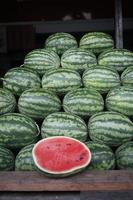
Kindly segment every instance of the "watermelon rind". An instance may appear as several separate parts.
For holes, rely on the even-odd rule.
[[[11,150],[8,149],[2,146],[0,146],[0,171],[13,171],[14,169],[15,157]]]
[[[22,95],[20,94],[27,89],[32,88],[40,88],[41,86],[41,80],[38,74],[32,70],[27,68],[21,67],[15,67],[17,68],[13,68],[9,70],[8,70],[4,76],[3,81],[3,87],[11,91],[14,95],[18,96]]]
[[[0,88],[0,115],[3,114],[13,112],[15,111],[16,105],[17,104],[16,101],[15,97],[12,93],[12,92],[7,89],[3,88]]]
[[[33,119],[23,114],[17,113],[6,113],[8,114],[1,115],[0,118],[0,145],[4,146],[10,149],[20,149],[25,146],[36,142],[40,133],[39,127]]]
[[[101,31],[97,32],[90,32],[83,35],[80,40],[79,45],[80,48],[83,48],[91,51],[97,55],[100,54],[100,53],[105,51],[105,50],[114,48],[114,42],[112,36],[106,33],[100,32]]]
[[[60,59],[58,55],[53,51],[48,49],[35,49],[31,51],[25,56],[24,61],[24,68],[29,68],[35,71],[40,75],[42,76],[44,73],[50,69],[54,68],[55,69],[60,67]]]
[[[104,107],[104,101],[102,96],[99,92],[94,89],[88,88],[79,88],[68,92],[64,97],[63,102],[63,107],[64,111],[70,113],[78,115],[81,117],[86,118],[98,112],[103,111]]]
[[[98,66],[90,67],[84,71],[82,78],[83,83],[84,87],[88,88],[92,88],[98,91],[102,94],[106,93],[112,88],[116,87],[120,85],[120,77],[116,69],[101,65],[96,65]]]
[[[93,66],[97,65],[97,60],[95,55],[91,52],[85,49],[77,48],[73,48],[73,49],[71,48],[64,52],[62,56],[61,57],[61,64],[62,68],[75,70],[76,71],[80,73],[81,73],[86,69],[91,66]]]
[[[124,169],[126,170],[133,169],[133,141],[130,141],[118,147],[115,153],[117,168],[120,169]]]
[[[78,88],[82,86],[82,82],[81,77],[79,73],[73,70],[68,69],[64,69],[60,68],[61,69],[50,70],[45,73],[42,78],[42,88],[44,88],[48,90],[53,91],[60,95],[64,95],[65,94],[69,91],[73,89],[74,89]]]
[[[88,169],[91,170],[110,170],[115,169],[115,156],[113,150],[108,146],[102,143],[102,142],[100,143],[92,141],[89,141],[85,143],[86,145],[90,150],[92,155],[90,164],[87,168],[88,171]]]
[[[21,149],[17,155],[15,161],[15,171],[35,171],[35,166],[32,155],[32,150],[35,144],[31,144],[31,145],[26,146]]]
[[[124,143],[133,139],[133,124],[131,120],[126,116],[120,113],[108,111],[104,111],[106,112],[100,112],[91,116],[89,120],[88,125],[89,135],[92,141],[98,142],[102,142],[107,145],[110,146],[119,146]]]
[[[46,90],[42,88],[38,88],[40,89],[29,89],[23,92],[19,98],[18,103],[18,108],[19,112],[28,116],[36,120],[43,119],[50,114],[54,112],[58,112],[61,108],[61,102],[58,96],[54,93],[50,91]]]
[[[67,50],[71,48],[78,47],[78,44],[76,39],[72,34],[64,32],[58,32],[54,33],[50,35],[46,38],[44,46],[46,49],[53,50],[59,55],[61,55]]]
[[[123,71],[128,67],[132,65],[133,65],[133,52],[130,51],[126,49],[121,49],[116,48],[109,50],[105,51],[99,55],[98,60],[98,64],[100,65],[104,65],[109,66],[113,68],[114,67],[118,72],[122,72]]]
[[[46,138],[39,141],[34,145],[32,152],[34,162],[38,171],[48,176],[53,177],[59,178],[64,177],[65,177],[75,174],[79,172],[82,172],[89,164],[91,160],[91,153],[88,147],[83,143],[78,140],[75,139],[70,137],[62,136],[53,136],[55,137]],[[74,167],[70,170],[66,170],[59,172],[48,170],[43,168],[38,164],[35,154],[35,150],[38,145],[44,141],[48,140],[52,140],[54,138],[59,139],[57,138],[61,138],[61,137],[65,139],[66,138],[67,140],[67,138],[75,141],[81,144],[82,144],[82,145],[88,152],[89,157],[85,164],[84,164],[80,166]]]
[[[106,106],[107,110],[121,113],[130,117],[132,117],[133,115],[133,88],[125,86],[121,86],[114,88],[110,90],[106,97]]]
[[[121,81],[122,85],[130,87],[133,87],[133,66],[130,66],[128,67],[122,72],[121,77]]]
[[[63,112],[56,112],[58,113],[53,113],[47,116],[44,120],[41,127],[41,134],[42,138],[44,138],[56,136],[65,136],[74,138],[79,140],[83,142],[87,141],[88,133],[86,124],[84,120],[78,116],[77,115]]]

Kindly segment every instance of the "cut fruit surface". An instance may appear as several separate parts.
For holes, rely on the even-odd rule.
[[[52,137],[46,138],[41,140],[37,143],[35,145],[32,152],[34,161],[37,168],[48,175],[67,176],[75,173],[81,171],[89,164],[91,159],[91,155],[90,151],[85,144],[75,139],[69,137],[61,136],[54,136],[56,137]]]

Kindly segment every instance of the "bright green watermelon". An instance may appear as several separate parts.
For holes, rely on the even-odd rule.
[[[20,97],[18,101],[18,106],[19,112],[24,114],[30,117],[38,120],[39,119],[43,119],[48,115],[54,112],[58,112],[61,108],[61,102],[57,95],[50,91],[46,90],[42,88],[38,88],[40,89],[30,89],[23,92]]]
[[[72,48],[74,49],[69,49],[66,51],[64,53],[61,58],[61,66],[66,69],[70,69],[78,71],[80,73],[81,73],[86,69],[87,69],[89,64],[89,66],[93,66],[97,65],[97,61],[96,57],[92,52],[85,49],[77,48]]]
[[[83,49],[91,50],[93,53],[98,54],[108,49],[112,49],[114,46],[114,42],[112,38],[109,34],[101,32],[90,32],[88,33],[87,33],[81,37],[79,44],[80,48],[85,48]]]
[[[115,168],[115,157],[113,152],[111,148],[108,146],[102,143],[98,143],[93,141],[89,141],[85,143],[88,148],[90,149],[92,156],[90,164],[87,168],[91,170],[110,170]]]
[[[29,144],[31,144],[37,141],[39,133],[39,129],[37,125],[34,120],[25,115],[23,115],[19,113],[9,113],[0,116],[0,145],[4,146],[10,149],[14,149],[18,148],[19,149]]]
[[[52,177],[64,177],[72,175],[82,171],[88,166],[91,160],[91,153],[87,146],[83,143],[78,140],[74,139],[75,138],[60,136],[55,136],[57,137],[52,137],[43,139],[36,143],[34,147],[32,152],[34,161],[37,168],[40,172]]]
[[[84,142],[87,140],[88,134],[87,127],[83,119],[82,120],[79,116],[63,112],[56,112],[58,113],[53,113],[47,116],[44,120],[41,127],[41,132],[42,138],[45,138],[55,136],[63,136],[72,137],[79,140]]]
[[[25,68],[29,68],[37,72],[38,74],[43,75],[44,73],[50,69],[55,69],[60,67],[60,59],[58,55],[53,51],[46,49],[35,49],[33,50],[26,55],[24,59],[24,66]]]
[[[80,88],[73,90],[67,93],[64,98],[63,101],[63,107],[66,113],[67,112],[72,113],[80,116],[84,118],[88,117],[94,114],[103,110],[104,108],[104,101],[100,93],[97,91],[93,89],[83,88]]]
[[[129,118],[122,114],[115,112],[111,112],[107,111],[109,112],[101,112],[93,115],[89,120],[88,126],[89,134],[89,135],[92,140],[93,141],[97,142],[101,142],[110,146],[118,146],[124,143],[133,139],[133,124],[131,120]]]
[[[107,110],[112,111],[119,112],[128,116],[133,116],[133,88],[129,87],[122,86],[114,88],[111,90],[110,91],[106,97],[106,106]]]
[[[115,151],[116,160],[117,168],[120,169],[133,169],[133,141],[130,141],[126,143],[117,148],[116,153]]]
[[[11,150],[8,149],[2,146],[0,146],[0,171],[10,171],[14,170],[15,157],[11,151]]]
[[[55,50],[53,51],[58,52],[56,53],[60,55],[62,54],[68,49],[73,48],[71,47],[76,47],[78,46],[76,38],[71,34],[70,33],[60,32],[56,32],[58,33],[54,33],[49,36],[48,37],[45,41],[45,48],[48,49]]]
[[[16,100],[14,95],[8,90],[4,88],[0,88],[0,115],[3,114],[7,113],[14,112],[16,107]]]
[[[98,63],[99,65],[103,65],[108,66],[112,68],[113,66],[117,71],[121,72],[128,67],[132,65],[133,65],[133,53],[130,51],[126,49],[110,49],[112,50],[108,50],[100,54],[98,58]]]
[[[35,170],[35,166],[32,155],[32,150],[35,144],[31,144],[31,145],[26,146],[20,150],[16,157],[15,162],[15,170],[18,171],[33,171]]]
[[[73,89],[74,89],[78,88],[82,86],[82,81],[80,76],[79,73],[73,70],[68,69],[64,69],[60,68],[61,69],[52,70],[48,70],[50,71],[46,72],[42,78],[42,87],[49,90],[56,92],[58,94],[64,94]]]
[[[40,88],[41,86],[41,81],[39,75],[37,73],[30,69],[21,67],[16,67],[18,68],[13,68],[7,71],[3,79],[3,87],[8,89],[14,94],[20,96],[22,92],[29,88]]]
[[[107,93],[110,89],[120,85],[120,78],[118,72],[113,68],[109,68],[111,67],[96,65],[98,66],[88,68],[83,74],[82,78],[84,87],[88,88],[92,88],[95,89],[101,93]]]

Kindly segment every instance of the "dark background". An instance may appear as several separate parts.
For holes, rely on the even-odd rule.
[[[102,1],[94,0],[83,1],[61,0],[4,0],[0,6],[0,76],[2,76],[9,68],[18,66],[22,64],[24,57],[27,53],[33,49],[38,48],[42,48],[44,44],[45,39],[51,34],[58,31],[69,32],[75,36],[79,40],[83,34],[87,32],[94,31],[101,31],[106,32],[112,35],[115,41],[114,17],[115,13],[114,4],[115,0],[100,0]],[[133,50],[133,11],[132,0],[124,0],[123,3],[123,17],[125,21],[124,24],[124,48],[131,50]]]

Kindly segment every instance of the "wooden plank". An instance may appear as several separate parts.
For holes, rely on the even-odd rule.
[[[123,48],[123,25],[122,10],[122,0],[115,0],[115,36],[116,48]]]
[[[1,192],[0,195],[0,200],[45,200],[43,199],[48,200],[69,200],[67,199],[74,200],[80,200],[80,193],[78,192]]]
[[[105,191],[107,192],[81,192],[80,196],[80,200],[133,200],[133,191],[125,191],[123,192],[124,191],[111,192],[113,191],[109,192]]]
[[[1,172],[0,175],[0,191],[110,191],[129,190],[133,190],[133,171],[115,170],[111,170],[113,171],[85,171],[81,173],[65,178],[58,179],[46,177],[46,176],[37,172]]]

